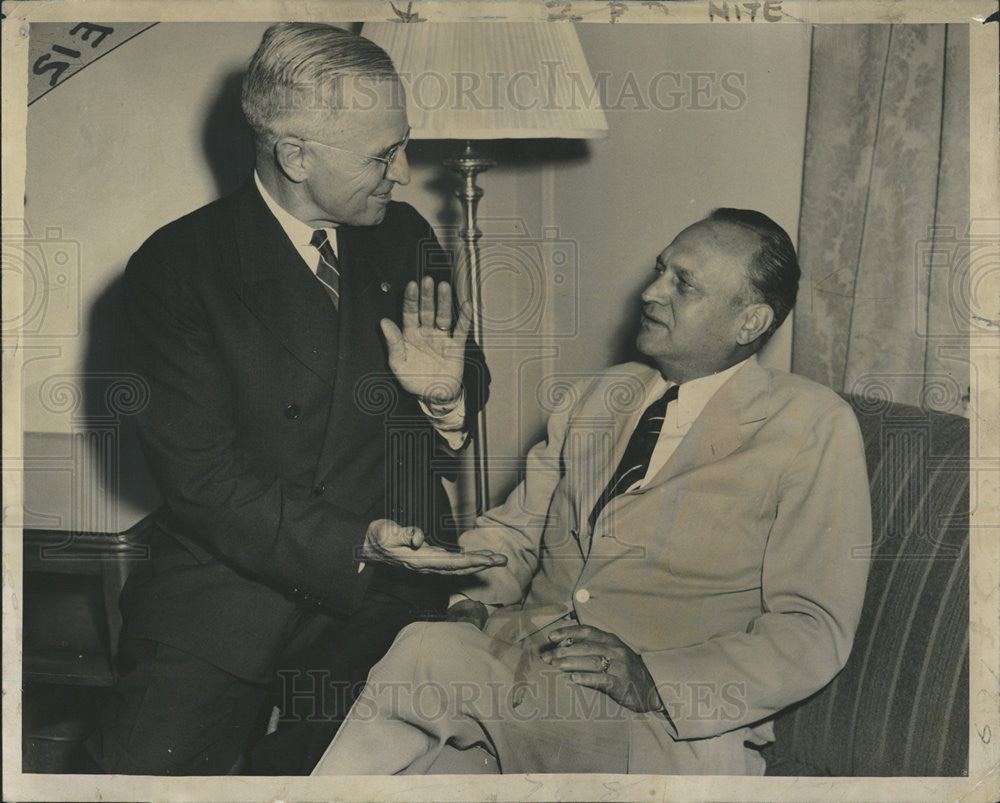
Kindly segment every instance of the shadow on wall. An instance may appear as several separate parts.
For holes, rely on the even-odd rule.
[[[205,121],[202,141],[206,160],[213,174],[220,197],[230,194],[236,190],[251,176],[254,163],[254,151],[251,133],[244,119],[240,102],[243,71],[235,71],[223,80],[215,101],[211,106]]]
[[[465,140],[449,139],[445,140],[413,140],[407,147],[406,153],[409,163],[419,172],[428,176],[421,186],[439,199],[441,205],[435,210],[427,209],[419,210],[427,217],[433,220],[445,231],[454,231],[461,226],[463,218],[462,207],[456,196],[464,181],[456,172],[442,164],[445,160],[459,156],[465,147]],[[490,172],[511,171],[516,173],[538,169],[544,165],[555,166],[585,162],[589,154],[587,142],[580,140],[530,138],[526,139],[500,139],[472,143],[475,151],[495,161],[496,165],[479,178],[479,184],[488,193]],[[454,252],[457,242],[443,243]]]
[[[115,500],[127,510],[150,511],[159,504],[159,495],[146,467],[138,442],[134,414],[140,410],[148,397],[143,383],[129,371],[125,354],[126,338],[122,308],[123,279],[119,277],[110,284],[90,309],[86,332],[85,375],[82,390],[85,416],[82,421],[95,480],[90,486],[98,485],[106,491],[108,500]],[[115,516],[107,515],[96,519],[112,526]]]
[[[84,416],[82,423],[96,481],[129,510],[151,511],[159,504],[159,495],[146,467],[138,441],[134,415],[143,405],[146,392],[142,382],[130,372],[126,350],[127,336],[123,311],[123,265],[117,278],[101,293],[89,311],[86,330],[87,340],[82,388]],[[202,140],[204,156],[212,173],[219,197],[235,192],[252,174],[254,155],[251,135],[240,106],[241,72],[233,72],[221,82],[219,92],[205,119]]]
[[[611,336],[612,340],[612,364],[634,361],[644,362],[652,365],[650,358],[640,353],[636,347],[635,342],[638,333],[639,317],[642,304],[640,295],[647,285],[651,276],[651,271],[649,276],[644,275],[632,292],[620,300],[621,314],[619,318],[621,324],[616,328]]]

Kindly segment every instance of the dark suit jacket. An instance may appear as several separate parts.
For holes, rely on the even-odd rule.
[[[350,616],[373,581],[420,607],[441,603],[444,590],[415,575],[369,565],[358,573],[358,550],[369,522],[386,516],[440,535],[449,531],[450,510],[439,476],[455,467],[412,396],[400,389],[388,367],[379,318],[400,319],[404,285],[426,273],[450,280],[450,263],[426,221],[407,204],[390,203],[383,223],[372,227],[343,227],[337,232],[342,278],[339,314],[251,183],[240,192],[195,211],[155,232],[129,261],[125,276],[125,298],[134,369],[149,384],[150,402],[137,418],[144,453],[165,500],[151,537],[152,560],[132,574],[121,599],[127,636],[152,638],[194,654],[242,677],[267,680],[283,641],[305,609]],[[489,376],[479,350],[470,345],[465,380],[469,413],[484,401]]]

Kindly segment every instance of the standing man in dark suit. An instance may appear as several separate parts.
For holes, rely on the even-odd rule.
[[[242,103],[256,143],[256,173],[242,190],[163,227],[144,243],[126,267],[126,310],[135,370],[149,385],[149,404],[137,418],[143,449],[165,501],[149,526],[150,560],[133,572],[121,597],[125,623],[120,651],[120,679],[87,751],[105,773],[223,774],[238,767],[253,735],[263,734],[276,678],[281,678],[283,718],[303,722],[286,744],[248,768],[258,772],[308,772],[351,701],[351,684],[359,684],[402,626],[442,610],[447,592],[440,575],[474,572],[505,560],[487,551],[463,554],[446,548],[454,536],[450,508],[441,481],[468,440],[466,420],[485,400],[488,376],[480,351],[468,342],[469,306],[452,304],[449,262],[426,221],[408,205],[390,201],[394,186],[410,180],[405,148],[409,131],[400,83],[388,55],[369,41],[329,25],[289,23],[268,28],[244,78]]]

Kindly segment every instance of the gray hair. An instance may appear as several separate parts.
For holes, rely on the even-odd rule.
[[[287,132],[285,127],[304,111],[326,110],[332,116],[341,108],[341,78],[346,75],[384,79],[397,77],[393,62],[383,48],[360,36],[328,24],[290,22],[272,25],[265,31],[260,45],[250,61],[243,79],[241,101],[244,114],[258,144],[268,145]]]

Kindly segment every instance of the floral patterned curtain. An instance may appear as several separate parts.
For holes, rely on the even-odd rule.
[[[923,25],[863,26],[847,25],[814,27],[799,238],[803,280],[794,317],[793,370],[840,391],[883,398],[947,412],[963,413],[968,399],[969,376],[968,353],[969,256],[969,160],[968,35],[964,26]]]

